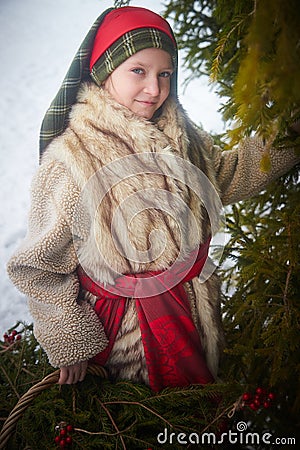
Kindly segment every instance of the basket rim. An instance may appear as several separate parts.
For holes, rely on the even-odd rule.
[[[2,428],[0,432],[0,449],[4,449],[8,441],[13,433],[17,423],[23,413],[36,397],[42,392],[48,388],[50,388],[55,385],[56,385],[59,379],[60,369],[57,369],[29,388],[27,392],[21,396],[16,404],[5,421]],[[109,378],[106,369],[102,366],[92,363],[87,366],[87,374],[99,376],[104,379]]]

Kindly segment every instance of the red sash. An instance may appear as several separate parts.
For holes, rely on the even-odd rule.
[[[125,305],[128,297],[135,301],[140,327],[146,362],[148,371],[150,387],[155,391],[159,391],[165,387],[181,387],[193,384],[205,384],[215,381],[206,364],[199,334],[192,319],[189,302],[183,284],[199,275],[207,258],[210,239],[190,258],[180,263],[176,263],[176,276],[181,281],[173,287],[168,287],[172,271],[141,273],[121,276],[117,278],[114,286],[105,287],[100,283],[95,283],[79,266],[78,275],[81,287],[98,297],[94,308],[102,323],[109,341],[107,348],[92,359],[95,363],[105,365],[111,351],[125,311]],[[146,291],[138,299],[139,286],[146,288],[141,279],[148,277]],[[151,283],[153,279],[154,292],[157,292],[157,283],[162,288],[159,294],[151,295]]]

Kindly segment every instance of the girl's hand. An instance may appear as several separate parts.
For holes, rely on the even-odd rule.
[[[70,366],[64,366],[60,368],[60,376],[58,382],[58,384],[74,384],[78,382],[78,381],[82,381],[85,377],[88,364],[88,361],[82,361],[80,362]]]

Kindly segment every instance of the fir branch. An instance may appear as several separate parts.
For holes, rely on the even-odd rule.
[[[216,47],[212,64],[210,78],[211,82],[215,82],[218,80],[218,76],[220,71],[220,68],[224,53],[226,45],[227,45],[232,34],[250,17],[255,13],[255,9],[251,12],[243,15],[239,17],[235,17],[232,21],[232,25],[228,32],[227,29],[220,38],[219,36],[218,43]]]

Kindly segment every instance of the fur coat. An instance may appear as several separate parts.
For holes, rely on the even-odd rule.
[[[207,177],[224,205],[244,199],[257,193],[272,180],[292,167],[298,160],[293,151],[271,151],[272,170],[267,174],[260,172],[259,167],[263,144],[257,139],[248,139],[241,143],[238,149],[223,152],[214,145],[210,137],[194,127],[177,101],[170,99],[166,101],[158,118],[152,122],[136,116],[126,108],[118,104],[104,91],[91,82],[82,86],[76,105],[72,109],[68,129],[51,143],[46,151],[32,184],[32,201],[26,238],[8,262],[8,274],[15,285],[28,296],[28,304],[33,317],[35,336],[45,350],[52,366],[59,367],[90,359],[107,346],[107,340],[102,325],[93,308],[95,298],[80,288],[76,272],[80,263],[96,281],[113,284],[115,273],[123,274],[167,269],[179,255],[181,247],[188,253],[198,241],[204,242],[210,234],[210,222],[203,199],[197,197],[187,180],[172,178],[172,172],[176,170],[176,157],[191,163]],[[209,369],[216,376],[223,339],[220,311],[220,281],[215,271],[204,283],[197,278],[185,284],[195,324],[200,334]],[[134,304],[128,299],[126,312],[107,364],[111,376],[148,383],[140,332]],[[167,159],[157,159],[157,174],[134,169],[136,154],[167,155]],[[131,166],[124,166],[121,180],[115,183],[115,162],[128,155]],[[144,208],[138,194],[143,191],[151,193]],[[208,202],[215,213],[218,207],[213,197]],[[125,205],[114,223],[114,217],[120,204]],[[185,203],[193,218],[186,216]],[[162,192],[170,193],[169,198],[160,197]],[[103,172],[103,167],[109,167],[112,172]],[[175,196],[179,196],[182,202],[176,203]]]

